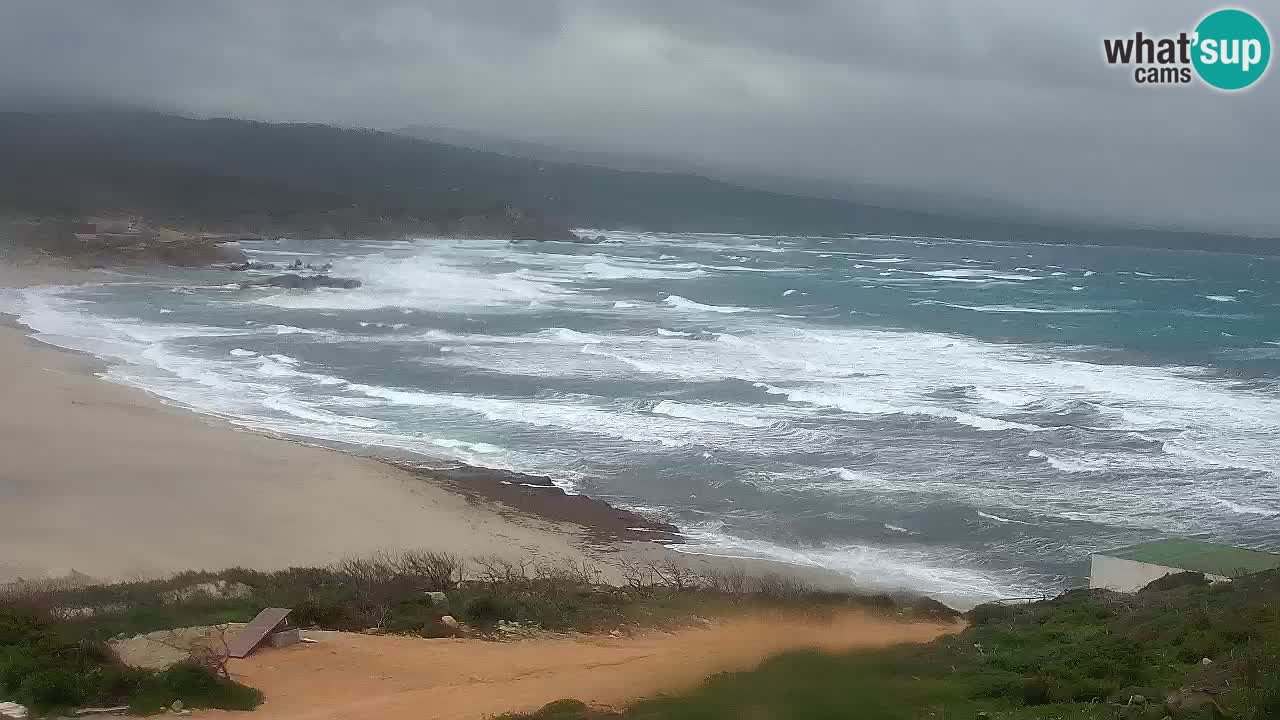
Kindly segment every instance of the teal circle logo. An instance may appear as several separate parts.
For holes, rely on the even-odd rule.
[[[1250,13],[1236,9],[1223,9],[1209,14],[1197,24],[1192,61],[1197,72],[1203,81],[1216,88],[1229,91],[1243,89],[1255,83],[1266,71],[1270,55],[1270,39],[1265,26]]]

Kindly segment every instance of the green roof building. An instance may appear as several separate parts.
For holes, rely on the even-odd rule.
[[[1280,554],[1186,539],[1172,539],[1129,546],[1096,553],[1091,556],[1090,587],[1108,589],[1123,592],[1135,592],[1154,580],[1169,574],[1190,571],[1203,573],[1210,580],[1221,581],[1268,570],[1280,569]]]

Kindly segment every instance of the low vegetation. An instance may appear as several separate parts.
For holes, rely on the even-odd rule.
[[[128,706],[132,713],[147,714],[159,711],[179,699],[187,706],[245,710],[254,709],[261,701],[261,693],[233,681],[194,659],[179,663],[164,671],[152,671],[130,668],[118,662],[105,644],[86,635],[77,624],[57,620],[29,608],[9,606],[0,608],[0,696],[26,705],[38,712],[46,713],[89,705],[100,706]]]
[[[785,608],[824,613],[851,606],[911,618],[953,618],[955,612],[931,600],[887,595],[825,592],[781,576],[751,577],[739,572],[695,573],[673,561],[658,563],[624,563],[616,570],[625,583],[621,587],[603,583],[604,571],[592,565],[480,558],[466,561],[448,554],[413,552],[347,560],[326,568],[296,568],[272,572],[232,569],[219,572],[187,572],[162,580],[79,587],[14,587],[0,597],[0,697],[26,704],[40,712],[90,705],[128,705],[137,713],[155,712],[180,699],[187,707],[251,708],[261,700],[256,691],[234,683],[214,659],[197,656],[162,673],[126,668],[110,654],[109,641],[154,631],[249,621],[264,607],[290,607],[294,624],[321,629],[443,637],[468,633],[500,639],[538,632],[599,632],[631,627],[675,626],[746,609]]]
[[[1024,605],[985,605],[969,613],[970,628],[929,644],[840,654],[798,651],[771,659],[753,671],[717,675],[692,692],[640,702],[619,712],[591,708],[574,700],[558,701],[533,714],[508,716],[508,720],[768,718],[968,719],[1019,720],[1034,718],[1149,720],[1223,717],[1247,720],[1276,720],[1280,711],[1280,571],[1211,586],[1196,576],[1169,578],[1133,596],[1086,590],[1072,591],[1052,600]]]

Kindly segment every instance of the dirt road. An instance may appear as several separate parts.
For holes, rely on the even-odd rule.
[[[842,649],[926,641],[958,628],[947,624],[907,623],[849,612],[827,621],[791,616],[745,617],[721,621],[711,626],[668,633],[652,632],[630,637],[583,636],[498,643],[475,640],[438,640],[323,632],[309,633],[320,642],[278,650],[265,650],[231,665],[239,680],[263,690],[268,701],[251,716],[233,713],[200,713],[201,717],[223,720],[254,718],[278,720],[380,720],[473,719],[509,711],[532,710],[552,700],[571,697],[595,704],[617,706],[637,698],[690,687],[717,671],[748,669],[774,653],[799,648]]]

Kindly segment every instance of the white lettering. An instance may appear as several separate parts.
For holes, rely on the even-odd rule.
[[[1244,47],[1242,65],[1242,70],[1247,73],[1251,65],[1256,65],[1261,59],[1261,44],[1259,40],[1255,39],[1249,39],[1244,41]]]
[[[1202,62],[1206,64],[1216,64],[1218,60],[1217,41],[1211,38],[1201,40],[1200,45]]]

